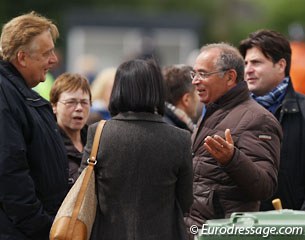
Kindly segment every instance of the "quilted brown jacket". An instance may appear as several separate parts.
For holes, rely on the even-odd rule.
[[[196,225],[200,227],[206,220],[211,219],[228,217],[232,212],[243,211],[259,211],[260,200],[266,199],[272,195],[276,189],[280,155],[280,145],[282,137],[282,131],[278,122],[274,116],[249,97],[249,91],[245,82],[241,82],[222,97],[217,102],[207,105],[207,110],[204,118],[199,123],[192,137],[193,159],[193,185],[194,201],[189,215],[185,220],[187,226]],[[229,164],[225,166],[219,165],[216,161],[203,146],[204,140],[207,136],[212,136],[216,134],[224,137],[224,132],[228,127],[231,131],[232,137],[234,141],[235,149],[233,157]]]

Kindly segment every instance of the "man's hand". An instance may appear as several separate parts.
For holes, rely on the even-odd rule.
[[[234,144],[230,131],[230,129],[226,129],[225,132],[225,139],[217,135],[214,135],[214,137],[208,136],[205,139],[205,141],[204,146],[207,150],[213,157],[216,160],[222,165],[225,165],[229,163],[233,156],[234,152]]]

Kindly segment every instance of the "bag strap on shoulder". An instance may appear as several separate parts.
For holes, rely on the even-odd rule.
[[[101,135],[104,125],[106,122],[105,120],[101,120],[98,125],[95,134],[92,148],[90,156],[87,161],[89,166],[88,167],[83,179],[83,181],[79,191],[71,217],[71,219],[69,223],[67,234],[65,239],[68,240],[72,240],[74,228],[75,228],[77,219],[82,203],[84,199],[88,184],[91,176],[93,172],[94,166],[96,163],[96,157],[99,144]]]
[[[97,161],[96,158],[97,153],[100,140],[102,131],[105,123],[107,122],[105,120],[101,120],[98,125],[95,134],[94,139],[90,156],[87,162],[90,165],[95,165]]]

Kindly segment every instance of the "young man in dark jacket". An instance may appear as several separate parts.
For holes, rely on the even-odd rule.
[[[35,92],[31,88],[44,81],[47,71],[58,62],[54,52],[54,42],[58,35],[57,27],[49,20],[33,12],[14,18],[3,26],[1,37],[0,84],[0,218],[0,239],[30,240],[48,240],[49,231],[54,217],[67,191],[68,168],[64,146],[58,130],[50,104]]]
[[[205,110],[203,116],[193,134],[192,138],[193,160],[193,169],[194,173],[193,184],[194,201],[189,214],[185,221],[190,233],[188,237],[193,238],[195,224],[199,229],[206,220],[211,219],[229,217],[233,212],[246,211],[258,211],[261,200],[269,198],[274,192],[276,188],[280,154],[280,145],[282,134],[281,127],[273,115],[250,98],[247,84],[244,80],[244,60],[236,48],[224,43],[205,45],[196,60],[191,76],[201,101],[205,104]]]
[[[269,30],[260,30],[250,34],[248,38],[241,41],[239,49],[245,60],[245,79],[254,99],[260,104],[270,111],[280,122],[282,126],[284,136],[281,148],[281,153],[280,166],[278,178],[278,187],[277,191],[268,201],[262,202],[261,210],[270,210],[274,209],[271,203],[272,199],[277,198],[281,199],[283,208],[299,210],[305,210],[305,107],[305,96],[299,93],[295,92],[289,75],[291,62],[291,50],[289,42],[283,35],[277,32]]]

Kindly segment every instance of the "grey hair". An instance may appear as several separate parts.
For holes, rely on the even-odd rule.
[[[244,80],[244,60],[238,49],[231,45],[227,43],[222,42],[220,43],[216,43],[208,44],[204,46],[200,49],[200,52],[209,51],[207,50],[214,49],[218,49],[220,53],[218,58],[215,63],[215,67],[219,70],[226,70],[233,69],[236,71],[237,75],[237,82],[240,82]]]

